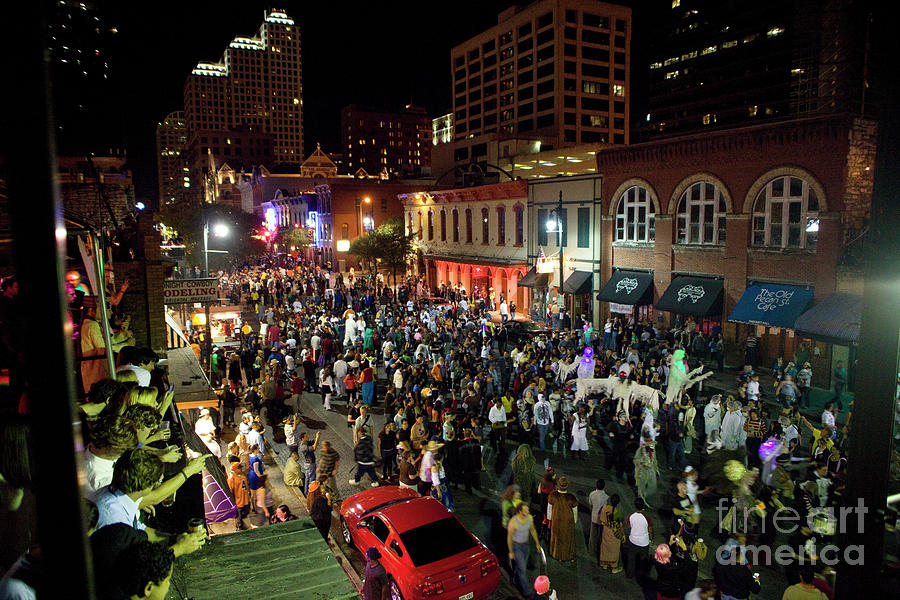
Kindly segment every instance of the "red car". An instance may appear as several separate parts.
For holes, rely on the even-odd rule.
[[[370,547],[376,547],[382,556],[380,561],[389,576],[390,596],[392,600],[418,600],[428,598],[454,600],[479,600],[492,594],[499,586],[500,572],[498,560],[490,550],[466,529],[456,516],[431,496],[420,496],[413,490],[392,486],[383,486],[358,493],[346,499],[340,509],[342,534],[345,542],[364,552]]]

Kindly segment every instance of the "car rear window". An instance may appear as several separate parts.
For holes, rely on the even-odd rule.
[[[476,546],[476,540],[455,517],[451,516],[444,519],[427,524],[400,534],[401,539],[411,560],[415,566],[427,565],[452,556]]]

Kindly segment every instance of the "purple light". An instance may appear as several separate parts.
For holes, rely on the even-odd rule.
[[[593,354],[593,351],[591,347],[586,347],[583,354],[585,359],[591,359]]]
[[[762,462],[767,462],[771,459],[780,454],[783,449],[783,441],[774,438],[772,438],[762,443],[759,449],[759,456]]]

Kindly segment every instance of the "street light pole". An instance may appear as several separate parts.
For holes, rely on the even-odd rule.
[[[204,260],[204,268],[203,272],[205,277],[209,277],[208,264],[208,245],[209,223],[208,219],[204,219],[203,236]]]
[[[564,310],[565,304],[565,298],[563,290],[564,264],[562,240],[563,232],[563,215],[562,211],[563,201],[563,193],[560,189],[558,202],[557,215],[558,243],[559,260],[560,264],[559,297],[563,298],[563,305],[559,308]]]

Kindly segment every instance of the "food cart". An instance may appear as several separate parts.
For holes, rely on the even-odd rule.
[[[210,331],[213,344],[220,347],[239,347],[241,342],[240,331],[242,324],[240,306],[213,306],[209,307],[210,317]],[[191,322],[194,329],[202,329],[205,324],[205,315],[202,309],[196,309],[191,318]]]

